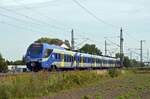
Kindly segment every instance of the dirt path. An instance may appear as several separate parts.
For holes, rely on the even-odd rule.
[[[50,97],[42,97],[42,99],[150,99],[150,75],[148,74],[139,74],[137,75],[133,75],[129,77],[116,78],[111,80],[106,81],[97,83],[97,84],[92,86],[92,87],[76,89],[64,92],[58,93],[57,95]]]

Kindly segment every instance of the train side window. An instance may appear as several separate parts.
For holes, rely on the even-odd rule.
[[[99,61],[100,60],[96,59],[96,63],[99,63]]]
[[[86,59],[87,58],[83,57],[83,63],[86,63]]]
[[[67,55],[67,62],[70,62],[70,55]]]
[[[88,63],[90,63],[91,59],[89,57],[88,59]]]
[[[94,63],[94,58],[90,59],[93,61],[90,62]]]
[[[103,60],[99,59],[99,63],[102,63],[102,61]]]
[[[73,59],[74,57],[74,61],[76,61],[76,57],[74,55]]]
[[[68,55],[68,62],[70,62],[70,55]]]
[[[57,53],[54,53],[55,57],[56,60],[57,58]]]
[[[70,55],[66,55],[67,61],[68,62],[70,62]]]
[[[66,55],[66,62],[68,62],[68,55]]]
[[[71,57],[71,61],[73,62],[74,61],[74,57],[72,55]]]
[[[72,63],[73,61],[73,56],[70,56],[70,59]]]
[[[72,56],[70,55],[69,54],[70,62],[72,62]]]
[[[67,55],[67,62],[69,62],[69,55]]]
[[[60,54],[56,54],[58,55],[58,59],[60,59]]]
[[[80,64],[82,61],[82,57],[80,57]]]
[[[68,56],[64,55],[64,61],[67,62],[67,57]]]
[[[70,62],[72,62],[72,56],[70,54]]]
[[[84,63],[86,63],[87,58],[85,56],[84,59]]]

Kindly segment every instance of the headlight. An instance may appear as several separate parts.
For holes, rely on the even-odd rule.
[[[42,62],[42,59],[38,59],[38,62]]]
[[[36,63],[32,62],[31,65],[33,67],[37,66],[36,65]]]

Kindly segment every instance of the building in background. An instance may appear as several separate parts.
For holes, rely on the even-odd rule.
[[[28,70],[26,65],[8,65],[8,71],[11,72],[27,72]]]

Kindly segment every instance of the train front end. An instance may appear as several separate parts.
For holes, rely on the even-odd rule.
[[[48,67],[49,66],[45,67],[46,65],[44,64],[49,62],[47,62],[44,60],[46,56],[47,57],[48,57],[52,51],[50,52],[51,51],[47,52],[49,53],[45,52],[45,48],[44,44],[40,43],[33,43],[35,44],[31,44],[28,49],[25,56],[25,59],[27,67],[30,71],[39,71],[43,69],[48,68]]]

